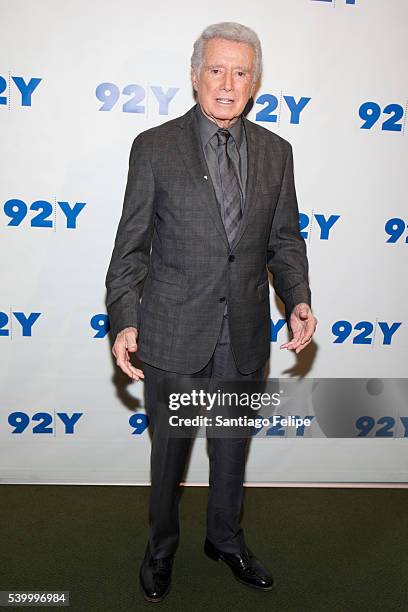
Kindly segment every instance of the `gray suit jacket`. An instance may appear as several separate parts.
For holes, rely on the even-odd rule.
[[[272,272],[274,289],[285,305],[287,321],[294,306],[301,302],[311,303],[305,242],[300,235],[298,209],[294,182],[292,148],[283,138],[244,118],[248,151],[248,172],[245,210],[236,239],[230,249],[203,152],[193,106],[185,115],[143,132],[136,137],[131,148],[128,177],[122,213],[106,278],[107,306],[113,337],[123,328],[134,325],[139,330],[137,355],[141,360],[164,370],[188,374],[198,371],[208,363],[216,344],[227,299],[232,348],[240,371],[245,374],[253,372],[264,364],[270,353],[270,314],[268,270]]]

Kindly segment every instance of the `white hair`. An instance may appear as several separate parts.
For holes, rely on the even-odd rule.
[[[203,60],[205,46],[208,40],[219,38],[248,44],[253,48],[255,55],[255,68],[253,78],[254,82],[258,80],[262,71],[262,52],[260,40],[255,32],[250,28],[241,24],[233,22],[220,22],[222,23],[213,24],[206,27],[194,44],[191,59],[191,65],[198,78]]]

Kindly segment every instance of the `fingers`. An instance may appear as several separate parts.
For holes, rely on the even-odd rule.
[[[129,355],[126,349],[125,349],[119,353],[116,361],[117,366],[130,378],[133,380],[137,380],[144,379],[144,374],[142,370],[133,366],[130,361]]]
[[[309,343],[314,333],[316,328],[317,321],[313,316],[313,318],[307,321],[305,330],[301,344],[303,345],[304,344]]]
[[[301,326],[297,328],[292,339],[288,342],[281,345],[280,347],[281,349],[285,348],[289,350],[295,350],[296,354],[300,353],[311,341],[316,328],[317,323],[317,319],[313,316],[306,321],[302,322]]]
[[[128,360],[123,361],[125,362],[121,361],[122,362],[117,361],[117,365],[122,369],[122,371],[132,379],[137,381],[141,379],[144,379],[144,374],[142,370],[133,366]]]
[[[303,343],[295,350],[296,354],[300,353],[308,344],[310,344],[312,339],[310,338],[307,342]]]
[[[295,330],[291,330],[293,331],[293,338],[289,341],[280,346],[280,348],[294,349],[298,347],[301,342],[303,338],[304,334],[304,325],[297,325]]]
[[[303,334],[301,335],[297,335],[293,337],[290,341],[280,346],[282,347],[279,348],[286,348],[289,350],[293,350],[300,346],[303,338]]]
[[[117,335],[112,351],[116,359],[117,366],[130,378],[137,381],[144,378],[144,374],[142,370],[133,366],[131,362],[129,353],[137,351],[137,345],[136,340],[137,336],[137,332],[136,328],[126,328]]]

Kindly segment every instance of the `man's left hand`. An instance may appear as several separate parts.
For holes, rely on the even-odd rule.
[[[313,335],[316,329],[317,321],[312,312],[309,305],[305,303],[299,303],[294,308],[290,316],[290,327],[294,337],[288,342],[280,346],[281,349],[286,348],[291,350],[295,350],[296,354],[303,350],[311,341]]]

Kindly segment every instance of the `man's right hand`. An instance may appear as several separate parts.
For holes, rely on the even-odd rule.
[[[127,375],[133,380],[140,380],[140,377],[144,379],[144,375],[143,371],[133,366],[130,361],[130,352],[137,352],[137,342],[138,330],[134,327],[126,327],[117,334],[115,342],[112,348],[112,352],[116,359],[116,363],[126,375]]]

